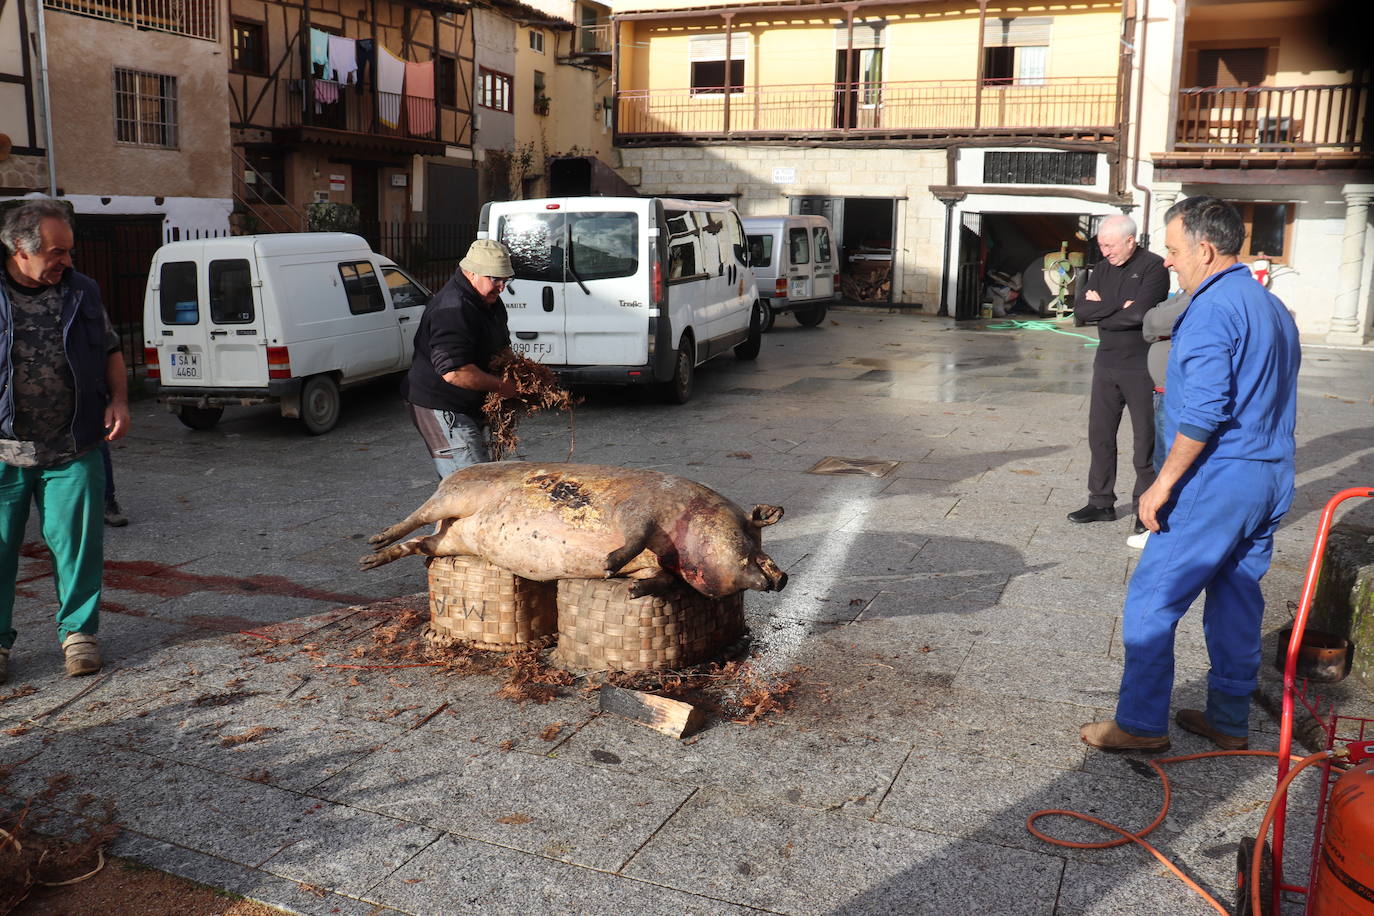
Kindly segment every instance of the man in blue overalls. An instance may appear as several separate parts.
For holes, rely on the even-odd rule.
[[[1207,594],[1202,624],[1211,663],[1206,710],[1180,710],[1175,721],[1184,729],[1207,737],[1224,750],[1247,747],[1250,696],[1257,686],[1263,601],[1258,583],[1269,567],[1274,530],[1293,499],[1296,384],[1300,358],[1297,327],[1281,301],[1258,284],[1238,257],[1245,224],[1232,205],[1211,197],[1192,197],[1176,203],[1166,214],[1166,264],[1177,273],[1181,287],[1195,291],[1190,306],[1174,327],[1165,394],[1165,435],[1173,444],[1155,483],[1139,498],[1140,520],[1152,532],[1127,592],[1123,625],[1125,662],[1115,719],[1084,725],[1080,737],[1089,745],[1107,751],[1163,751],[1169,747],[1168,716],[1174,671],[1174,630],[1180,618],[1203,590]]]

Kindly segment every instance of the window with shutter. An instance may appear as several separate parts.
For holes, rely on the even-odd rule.
[[[749,37],[747,33],[736,33],[731,36],[729,52],[727,56],[726,38],[723,34],[694,36],[689,39],[690,83],[692,94],[723,94],[728,87],[731,94],[743,92],[745,76],[745,61]]]
[[[1199,50],[1197,64],[1197,85],[1201,87],[1241,87],[1262,85],[1267,77],[1269,49],[1264,47],[1248,48],[1210,49]]]

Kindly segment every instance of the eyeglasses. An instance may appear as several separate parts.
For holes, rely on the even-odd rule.
[[[503,277],[494,277],[488,276],[487,279],[495,285],[498,285],[503,287],[508,285],[511,278]]]

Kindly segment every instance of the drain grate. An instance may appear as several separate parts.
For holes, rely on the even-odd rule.
[[[863,458],[826,457],[810,468],[807,473],[826,475],[868,476],[878,478],[884,477],[899,465],[899,461]]]

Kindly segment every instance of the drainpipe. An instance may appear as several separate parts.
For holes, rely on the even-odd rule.
[[[1144,194],[1144,210],[1142,217],[1139,245],[1148,250],[1153,197],[1151,189],[1140,184],[1139,175],[1140,153],[1142,131],[1141,127],[1143,100],[1145,84],[1145,68],[1149,18],[1149,0],[1141,0],[1140,14],[1137,21],[1139,36],[1137,52],[1132,55],[1139,63],[1140,70],[1137,81],[1133,123],[1134,123],[1133,152],[1131,165],[1132,187]]]
[[[732,49],[733,35],[732,31],[734,14],[726,12],[723,16],[725,23],[725,53],[726,57],[724,79],[725,88],[723,102],[723,126],[725,134],[729,136],[731,129],[731,107],[732,81],[731,77],[733,61]]]
[[[979,0],[979,13],[977,59],[977,66],[975,86],[975,96],[974,129],[979,129],[981,125],[981,115],[982,93],[985,70],[985,29],[988,0]]]
[[[53,117],[49,85],[48,56],[44,10],[44,0],[37,0],[37,20],[44,114],[49,196],[53,198],[57,198],[57,187],[53,133]]]

